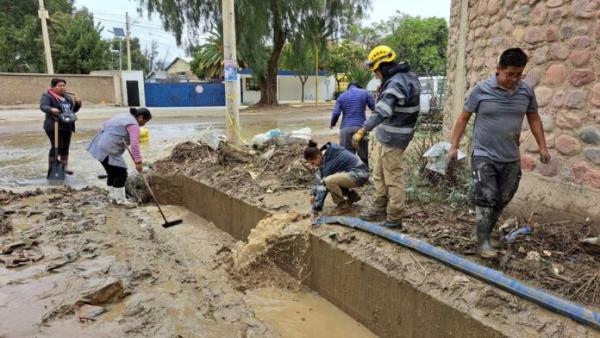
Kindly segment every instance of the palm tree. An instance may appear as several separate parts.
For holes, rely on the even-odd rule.
[[[222,79],[224,75],[224,47],[222,29],[222,25],[219,25],[216,29],[208,33],[209,35],[205,43],[197,48],[190,65],[192,70],[196,76],[201,79]],[[245,64],[238,53],[238,65],[243,68]]]

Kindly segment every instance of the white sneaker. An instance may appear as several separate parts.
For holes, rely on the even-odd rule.
[[[125,187],[121,187],[123,188],[113,188],[115,192],[116,200],[116,204],[122,206],[126,208],[133,208],[137,207],[137,204],[130,201],[126,198],[126,194]]]

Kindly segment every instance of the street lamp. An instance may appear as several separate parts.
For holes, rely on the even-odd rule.
[[[112,31],[109,30],[108,32],[113,33],[114,36],[119,38],[119,70],[122,70],[122,40],[125,36],[125,32],[123,28],[119,27],[113,27]]]

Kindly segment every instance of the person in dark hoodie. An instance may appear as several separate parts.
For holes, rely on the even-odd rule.
[[[352,203],[359,201],[360,197],[357,192],[350,189],[362,186],[368,181],[369,173],[367,165],[357,156],[340,145],[328,143],[319,148],[316,142],[310,140],[304,151],[304,156],[305,160],[314,166],[320,168],[317,177],[317,183],[311,191],[311,197],[310,201],[312,206],[313,217],[316,217],[322,210],[327,193],[330,192],[333,200],[337,207],[337,213],[344,213],[350,211]]]
[[[375,109],[369,118],[353,136],[353,145],[356,150],[367,133],[377,127],[375,141],[371,158],[373,162],[373,180],[376,191],[375,199],[371,208],[361,215],[362,219],[373,221],[385,218],[384,226],[390,228],[401,228],[403,214],[405,207],[405,198],[403,164],[403,154],[412,139],[419,112],[421,86],[417,76],[410,72],[410,66],[405,63],[396,63],[396,53],[388,46],[381,45],[376,47],[369,53],[367,65],[381,81],[381,88]]]
[[[49,166],[54,162],[55,150],[55,143],[54,136],[55,122],[58,121],[59,130],[58,147],[59,160],[63,163],[66,174],[72,175],[73,171],[69,169],[68,165],[69,161],[69,151],[72,133],[75,131],[75,121],[66,123],[59,118],[60,114],[67,113],[69,114],[78,112],[81,107],[81,100],[79,96],[75,95],[71,98],[66,92],[66,80],[54,77],[51,81],[51,87],[41,95],[40,104],[41,111],[45,113],[45,119],[43,127],[50,141],[51,145],[49,153]]]

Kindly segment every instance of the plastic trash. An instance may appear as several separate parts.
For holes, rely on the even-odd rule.
[[[288,132],[283,132],[278,129],[273,129],[263,133],[255,135],[252,140],[252,146],[256,149],[261,149],[265,147],[269,141],[273,140],[273,143],[280,145],[283,144],[287,144],[291,142],[289,139],[304,140],[308,141],[311,137],[311,129],[307,127],[301,129],[295,130]]]
[[[211,127],[208,127],[199,132],[199,141],[209,146],[211,149],[216,150],[219,148],[220,143],[226,140],[226,136],[221,132]]]
[[[311,139],[312,130],[308,127],[303,128],[291,131],[290,133],[285,136],[287,136],[292,138],[296,138],[300,139],[307,140],[307,141]]]
[[[447,171],[449,164],[449,157],[447,156],[451,146],[450,142],[439,142],[434,145],[424,153],[423,157],[428,158],[428,162],[426,168],[432,171],[445,175]],[[457,160],[462,160],[467,157],[463,152],[459,150],[457,156]]]
[[[532,227],[528,225],[529,226],[522,227],[513,231],[506,235],[505,234],[504,240],[507,242],[511,242],[513,241],[520,236],[524,235],[529,234],[532,232]]]

